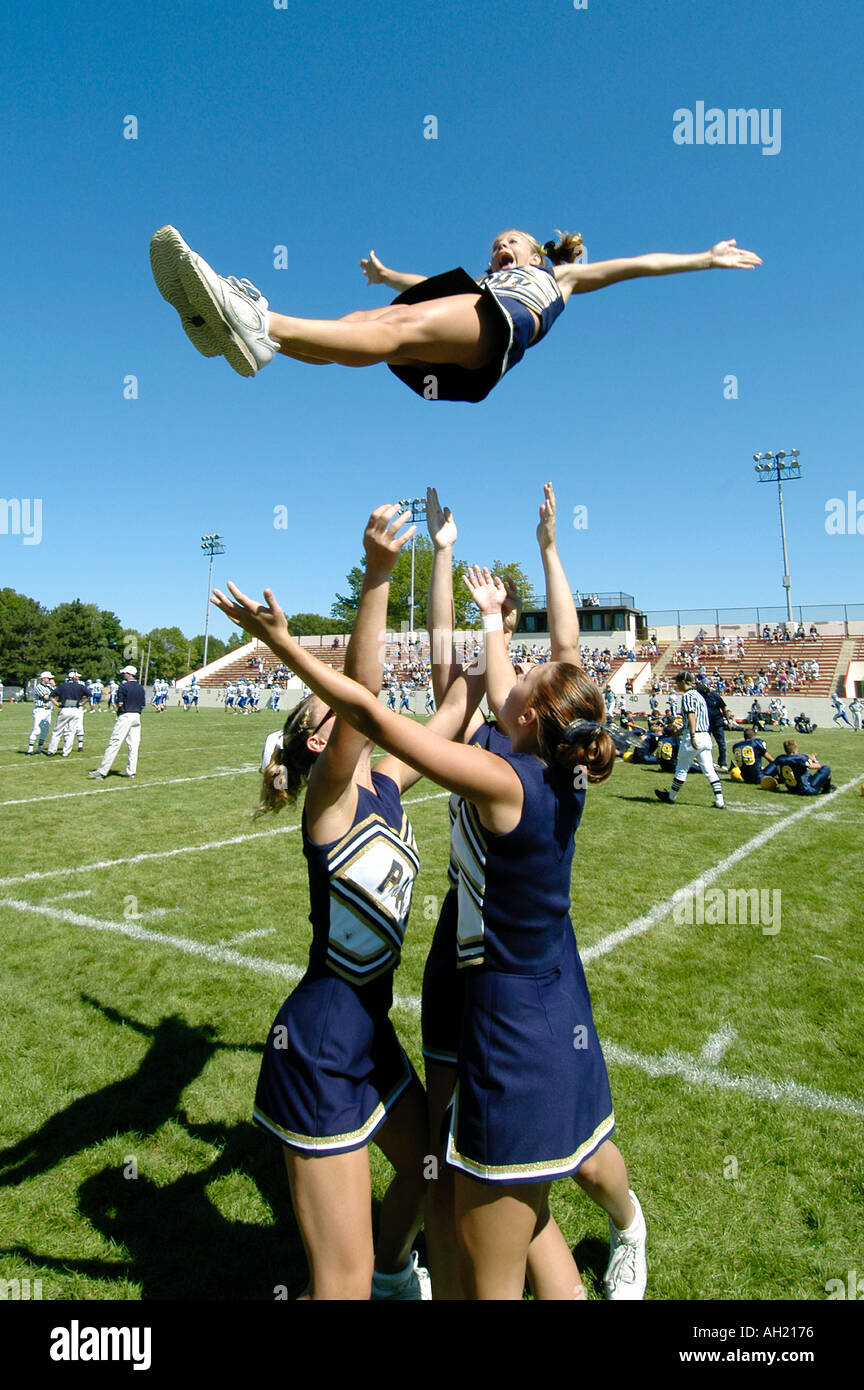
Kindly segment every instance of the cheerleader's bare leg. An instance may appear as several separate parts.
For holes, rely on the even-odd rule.
[[[405,1268],[411,1257],[414,1239],[422,1223],[426,1184],[424,1165],[426,1150],[426,1096],[420,1081],[415,1077],[375,1136],[375,1142],[395,1169],[395,1174],[381,1204],[375,1266],[381,1274],[399,1273]]]
[[[358,367],[384,362],[396,365],[454,364],[470,370],[480,369],[492,359],[496,345],[495,325],[480,295],[465,294],[411,305],[392,305],[380,311],[358,311],[339,320],[310,320],[269,313],[268,334],[282,354]]]
[[[374,1261],[371,1215],[371,1184],[367,1148],[341,1154],[306,1156],[284,1147],[284,1152],[294,1209],[307,1257],[310,1279],[306,1298],[313,1300],[370,1300]]]

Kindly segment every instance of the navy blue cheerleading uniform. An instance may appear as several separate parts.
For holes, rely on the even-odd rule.
[[[477,402],[483,400],[508,371],[520,361],[528,348],[542,339],[566,306],[553,270],[545,266],[527,266],[492,272],[477,282],[462,268],[429,278],[402,292],[392,304],[414,304],[461,294],[478,294],[491,312],[488,317],[495,330],[495,345],[489,363],[479,369],[469,369],[453,364],[430,364],[419,367],[388,364],[390,370],[423,399]],[[532,312],[541,320],[535,337],[535,322]]]
[[[392,1000],[393,975],[399,960],[418,862],[413,832],[400,804],[398,788],[391,778],[372,772],[373,790],[360,787],[353,827],[337,841],[320,846],[309,839],[303,822],[304,852],[308,865],[313,936],[306,975],[281,1008],[268,1035],[252,1117],[291,1149],[318,1154],[346,1152],[366,1146],[412,1078],[413,1070],[388,1016]]]
[[[570,777],[526,754],[513,754],[508,737],[487,725],[472,741],[507,759],[523,783],[525,799],[520,825],[506,835],[493,835],[482,827],[472,804],[457,798],[451,843],[456,882],[445,903],[424,981],[424,1053],[445,1063],[458,1035],[456,1083],[446,1163],[486,1183],[538,1182],[571,1174],[612,1133],[614,1122],[609,1084],[569,914],[573,837],[584,806],[584,792],[572,790]]]

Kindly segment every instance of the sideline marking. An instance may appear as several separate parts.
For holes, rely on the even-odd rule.
[[[727,1072],[706,1064],[706,1051],[722,1035],[725,1043],[727,1035],[722,1029],[708,1040],[699,1059],[670,1051],[658,1056],[644,1055],[610,1042],[600,1040],[607,1061],[641,1070],[652,1077],[679,1076],[693,1084],[741,1092],[758,1099],[783,1100],[813,1110],[831,1110],[864,1118],[864,1100],[830,1093],[791,1081],[777,1082],[765,1077]],[[259,974],[278,977],[290,985],[298,983],[306,968],[243,954],[225,945],[212,945],[188,938],[150,931],[130,921],[119,922],[92,917],[69,910],[9,898],[0,900],[0,906],[70,924],[124,936],[140,942],[171,946],[187,954],[204,958],[215,963],[240,966]],[[393,1006],[418,1018],[421,1000],[415,995],[394,995]]]
[[[702,1048],[698,1061],[703,1064],[716,1066],[721,1060],[728,1048],[738,1035],[737,1030],[724,1022],[717,1031],[709,1036]]]
[[[56,868],[44,871],[32,871],[28,873],[0,878],[0,888],[22,883],[73,874],[77,874],[187,854],[210,851],[250,841],[300,831],[300,823],[289,825],[277,826],[269,830],[249,833],[220,840],[150,852],[142,852],[136,855],[82,865]],[[414,805],[449,796],[449,792],[440,792],[419,797],[403,799],[403,805]]]
[[[626,926],[603,937],[593,945],[579,952],[584,964],[606,954],[630,938],[645,933],[671,912],[682,894],[696,892],[712,883],[725,872],[785,830],[789,826],[827,805],[833,804],[837,795],[859,785],[860,775],[838,788],[836,795],[813,797],[807,805],[775,822],[713,866],[684,885],[668,898],[656,904],[645,914],[633,920]]]
[[[601,1046],[607,1061],[641,1070],[652,1077],[678,1076],[694,1084],[735,1091],[758,1099],[781,1100],[812,1110],[831,1110],[864,1118],[864,1100],[832,1093],[791,1081],[779,1082],[753,1074],[737,1074],[702,1064],[701,1060],[671,1051],[651,1057],[604,1040]]]
[[[0,806],[29,805],[33,803],[97,795],[129,790],[128,785],[130,779],[120,776],[119,785],[102,788],[93,788],[76,792],[59,793],[21,798],[0,802]],[[217,770],[207,774],[148,782],[135,782],[135,791],[156,786],[166,786],[245,774],[258,768],[259,764],[253,763],[238,768]]]

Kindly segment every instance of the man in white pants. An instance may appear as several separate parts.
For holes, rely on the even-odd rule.
[[[63,745],[62,757],[66,759],[71,753],[73,743],[77,735],[79,751],[83,750],[83,737],[81,705],[89,699],[89,694],[77,671],[73,669],[69,671],[66,679],[54,691],[51,696],[52,702],[59,710],[46,756],[54,756],[62,739]]]
[[[123,742],[127,742],[127,760],[126,777],[131,779],[136,776],[140,734],[140,715],[146,704],[146,690],[135,678],[137,674],[136,667],[126,666],[120,673],[122,679],[117,694],[117,718],[99,768],[89,772],[88,777],[94,779],[106,777]]]
[[[41,753],[50,733],[52,714],[52,698],[54,691],[54,677],[48,670],[41,672],[34,688],[33,726],[28,741],[27,755],[33,756],[37,750]]]
[[[655,794],[660,802],[673,805],[694,762],[698,761],[714,792],[714,808],[725,809],[725,804],[721,786],[713,761],[708,709],[705,700],[694,688],[695,680],[691,672],[682,672],[676,678],[676,687],[682,696],[681,710],[684,723],[673,780],[670,790],[655,789]]]

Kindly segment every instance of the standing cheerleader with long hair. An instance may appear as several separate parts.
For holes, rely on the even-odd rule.
[[[261,605],[230,584],[231,597],[215,590],[214,601],[222,611],[289,663],[340,718],[416,770],[462,798],[465,809],[464,835],[458,849],[472,885],[459,909],[458,948],[470,958],[447,1162],[454,1170],[456,1221],[468,1298],[521,1300],[529,1251],[552,1179],[573,1174],[610,1134],[614,1123],[605,1066],[590,1021],[590,1000],[573,996],[571,979],[562,982],[561,960],[567,946],[573,837],[583,802],[573,782],[577,768],[586,768],[588,781],[602,781],[611,773],[616,748],[603,726],[605,713],[598,689],[578,666],[561,662],[535,668],[515,683],[503,633],[504,585],[481,579],[473,585],[473,596],[485,618],[487,681],[512,750],[508,755],[454,742],[386,710],[368,690],[317,661],[290,634],[283,612],[269,589]],[[584,1030],[587,1047],[574,1047],[574,1038]]]

